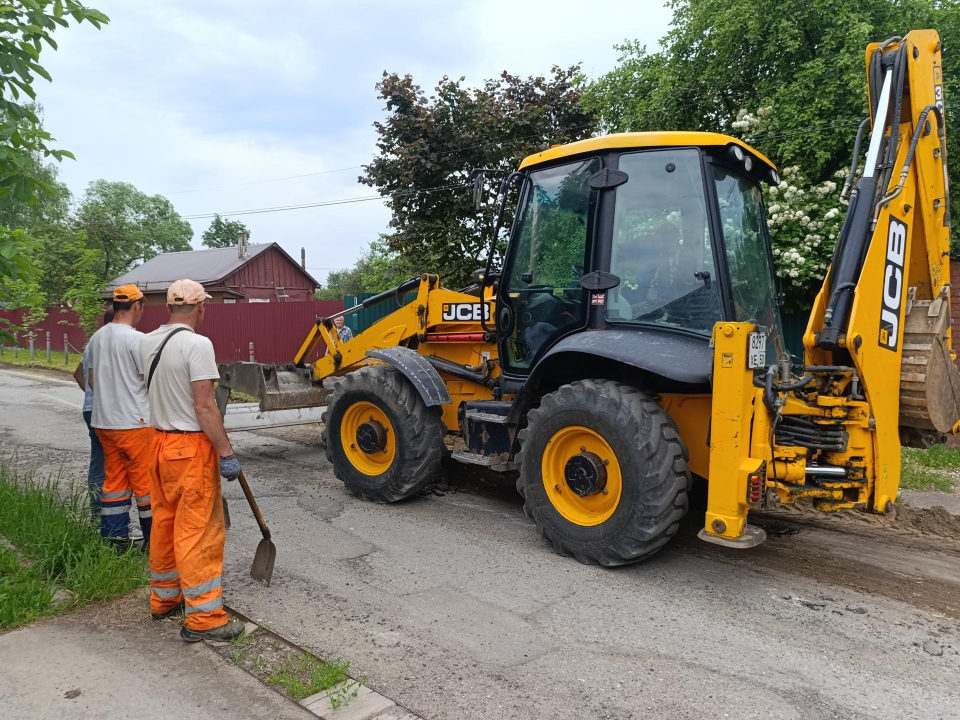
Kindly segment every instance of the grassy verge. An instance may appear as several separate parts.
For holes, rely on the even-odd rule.
[[[31,621],[43,613],[51,604],[52,592],[42,576],[32,568],[22,568],[16,555],[0,544],[0,628],[11,627]]]
[[[350,662],[339,658],[326,661],[286,643],[258,629],[253,635],[245,635],[225,647],[217,648],[220,653],[258,678],[297,702],[319,692],[329,691],[328,698],[333,710],[346,704],[356,696],[365,678],[356,681],[349,678]]]
[[[904,448],[902,454],[901,488],[915,490],[935,490],[943,492],[956,492],[960,485],[960,450],[942,445],[938,445],[928,450]]]
[[[8,346],[4,348],[0,358],[0,365],[9,365],[21,367],[32,367],[49,369],[72,374],[80,360],[82,354],[71,351],[68,364],[64,364],[64,355],[62,351],[51,351],[51,362],[47,364],[45,347],[36,349],[34,360],[30,360],[29,348],[21,348],[18,357],[14,357],[13,348]]]
[[[22,473],[10,459],[0,459],[0,533],[28,559],[30,567],[17,573],[6,557],[3,561],[2,581],[5,590],[0,592],[0,627],[11,627],[27,622],[37,615],[55,611],[50,605],[50,587],[55,586],[71,591],[74,601],[56,609],[102,600],[126,593],[146,583],[146,558],[140,551],[119,553],[102,541],[98,530],[88,519],[88,499],[86,486],[72,485],[63,490],[55,479],[39,479],[28,473]],[[29,592],[31,578],[36,579],[47,589],[47,593]],[[24,604],[23,597],[33,597],[31,602]],[[16,592],[8,589],[15,586]]]

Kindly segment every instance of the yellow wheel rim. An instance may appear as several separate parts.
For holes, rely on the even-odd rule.
[[[340,426],[340,439],[346,457],[357,470],[366,475],[375,476],[382,474],[392,465],[396,456],[396,438],[394,429],[383,410],[371,402],[361,401],[352,404],[345,410]]]
[[[542,478],[547,495],[554,507],[566,520],[581,526],[595,526],[608,520],[617,508],[622,494],[622,477],[620,467],[613,449],[600,434],[585,426],[568,426],[556,432],[547,443],[542,459]],[[583,468],[587,469],[586,475],[592,480],[584,481]],[[589,493],[585,495],[578,494],[574,487]],[[603,481],[597,481],[596,470]],[[577,470],[582,470],[577,481]]]

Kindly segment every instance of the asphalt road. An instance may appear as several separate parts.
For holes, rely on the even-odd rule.
[[[247,576],[259,534],[236,486],[226,487],[234,526],[228,534],[224,587],[227,603],[318,654],[348,658],[372,688],[430,720],[514,719],[746,718],[960,718],[960,541],[856,517],[823,519],[798,513],[761,519],[771,536],[760,548],[737,552],[701,543],[693,515],[670,547],[644,564],[616,570],[588,567],[555,555],[537,536],[509,482],[452,470],[447,474],[454,491],[428,494],[395,506],[376,505],[351,498],[334,477],[318,445],[316,426],[237,434],[233,441],[279,548],[272,587],[260,586]],[[0,369],[0,448],[18,452],[21,464],[75,478],[85,473],[87,439],[79,411],[81,394],[71,382]]]

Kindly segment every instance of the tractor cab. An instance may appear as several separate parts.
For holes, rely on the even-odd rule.
[[[715,324],[723,320],[755,322],[767,332],[766,364],[775,363],[784,350],[771,248],[759,183],[780,181],[770,161],[736,139],[708,132],[621,133],[563,145],[527,158],[513,177],[520,182],[520,195],[497,292],[496,319],[505,384],[526,384],[543,360],[565,363],[564,346],[583,360],[585,339],[575,337],[585,330],[598,332],[586,354],[624,361],[654,375],[689,384],[690,374],[682,365],[709,369],[713,357],[708,343]],[[625,352],[620,338],[635,331],[658,342],[631,343]]]

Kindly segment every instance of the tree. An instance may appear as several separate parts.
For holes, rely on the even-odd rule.
[[[31,152],[26,159],[29,165],[29,174],[41,182],[44,189],[39,190],[31,201],[23,202],[10,193],[0,196],[0,225],[13,228],[22,228],[32,233],[40,228],[65,224],[69,219],[71,193],[65,184],[59,180],[59,169],[54,163],[46,161],[41,152]],[[37,104],[26,105],[42,120],[42,108]],[[30,121],[22,120],[14,123],[19,129],[26,129]]]
[[[315,295],[316,300],[338,300],[348,295],[356,295],[362,293],[378,293],[396,286],[418,274],[404,257],[389,249],[388,236],[382,236],[369,246],[352,268],[333,271],[328,274],[325,286],[321,286]]]
[[[585,93],[584,106],[600,115],[606,131],[687,129],[737,133],[745,112],[768,108],[762,130],[752,134],[752,144],[782,167],[796,168],[795,180],[811,183],[807,190],[835,181],[834,174],[849,164],[857,125],[867,112],[865,49],[870,42],[886,39],[912,28],[935,28],[941,33],[946,64],[960,45],[960,4],[933,0],[863,0],[855,4],[844,0],[672,0],[673,20],[661,52],[649,53],[638,43],[624,44],[618,66],[591,85]],[[959,105],[948,101],[960,87],[960,73],[944,73],[948,127],[960,118]],[[950,168],[954,202],[960,201],[960,164]]]
[[[101,251],[87,247],[87,237],[81,230],[73,235],[77,252],[77,258],[72,271],[65,279],[65,290],[62,297],[76,312],[80,319],[80,323],[89,337],[96,331],[105,306],[101,293],[108,286],[98,274],[102,262]]]
[[[58,27],[68,27],[70,17],[78,24],[86,21],[98,28],[110,21],[103,13],[83,6],[78,0],[23,0],[19,2],[0,1],[0,199],[10,195],[16,203],[39,204],[38,194],[53,199],[58,195],[56,185],[37,168],[46,167],[40,158],[52,157],[57,161],[74,156],[68,151],[51,147],[55,139],[42,128],[35,106],[21,101],[22,95],[34,102],[37,96],[33,86],[36,74],[50,82],[51,76],[39,63],[44,44],[55,50],[58,46],[51,36]],[[0,226],[0,303],[8,306],[15,303],[14,294],[31,282],[34,270],[28,256],[35,243],[23,230]],[[6,221],[17,222],[18,217],[9,204],[5,203],[0,209]],[[0,340],[9,340],[8,324],[0,322]]]
[[[77,211],[78,226],[88,235],[90,247],[102,251],[102,263],[97,276],[107,282],[125,272],[133,265],[151,258],[159,253],[191,250],[192,229],[189,223],[181,218],[169,200],[161,195],[147,195],[128,183],[101,180],[90,182]]]
[[[48,316],[46,298],[35,276],[20,278],[8,281],[6,289],[8,309],[20,309],[24,311],[22,318],[23,328],[27,331],[31,331]]]
[[[238,245],[238,237],[241,232],[247,233],[249,237],[249,230],[242,222],[222,218],[217,213],[210,226],[202,235],[202,245],[211,248],[218,248],[234,246]]]
[[[551,144],[569,142],[590,136],[597,124],[594,113],[581,109],[580,100],[584,82],[577,66],[565,70],[554,66],[551,77],[520,78],[505,72],[478,88],[463,87],[464,78],[454,81],[444,76],[429,98],[410,75],[386,74],[376,88],[386,104],[387,120],[373,124],[379,136],[377,157],[365,169],[360,182],[377,188],[392,210],[391,233],[381,239],[387,250],[400,258],[416,273],[437,271],[447,286],[465,285],[485,260],[495,208],[490,204],[478,213],[473,206],[469,190],[472,168],[486,168],[489,181],[497,183],[525,156],[548,148]]]
[[[29,255],[36,243],[21,229],[12,230],[6,227],[0,226],[0,307],[15,309],[20,307],[26,284],[34,280],[36,272]],[[13,340],[10,323],[5,319],[0,319],[0,342],[5,343]]]
[[[20,103],[22,94],[34,102],[37,96],[33,86],[36,74],[51,82],[50,74],[38,63],[44,44],[56,50],[58,46],[51,36],[58,26],[67,28],[69,17],[79,24],[86,21],[99,28],[110,20],[99,11],[85,7],[76,0],[31,0],[0,3],[0,113],[0,146],[4,151],[0,156],[0,195],[11,193],[21,202],[31,202],[38,190],[52,194],[53,188],[35,173],[34,155],[38,153],[60,161],[65,157],[74,158],[68,151],[50,148],[54,138],[42,128],[39,117],[28,103]]]

